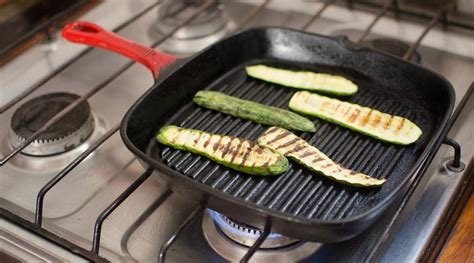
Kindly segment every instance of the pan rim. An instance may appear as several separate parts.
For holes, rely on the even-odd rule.
[[[270,26],[268,27],[257,27],[240,31],[223,39],[195,54],[178,67],[170,74],[160,79],[139,98],[129,109],[122,120],[120,130],[120,134],[127,148],[134,154],[158,171],[168,176],[176,176],[178,181],[197,187],[202,191],[226,200],[228,202],[253,210],[263,216],[271,216],[283,220],[311,227],[314,226],[337,226],[343,224],[354,223],[372,217],[378,217],[399,193],[409,180],[414,179],[416,171],[426,164],[426,160],[437,152],[444,138],[449,130],[448,122],[454,108],[455,94],[454,90],[450,82],[443,76],[438,73],[414,63],[410,61],[403,60],[395,56],[363,46],[358,45],[349,41],[344,37],[336,37],[326,36],[315,33],[303,32],[298,30],[281,27]],[[162,82],[169,78],[174,72],[179,70],[189,62],[225,40],[242,34],[246,34],[256,31],[267,31],[276,29],[321,38],[332,41],[353,52],[365,52],[376,53],[401,63],[412,66],[429,73],[433,75],[441,81],[443,81],[449,95],[448,104],[445,115],[440,122],[440,127],[436,129],[413,165],[407,172],[407,176],[390,192],[376,204],[370,208],[358,214],[341,219],[333,219],[327,220],[323,219],[303,218],[287,213],[254,204],[250,202],[233,197],[229,195],[204,184],[198,183],[190,178],[176,171],[163,163],[159,162],[152,158],[133,144],[127,135],[127,131],[129,120],[136,109],[152,90],[158,89]]]

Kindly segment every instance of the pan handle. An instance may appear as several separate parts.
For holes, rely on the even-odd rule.
[[[88,45],[101,48],[112,51],[130,58],[135,61],[147,67],[152,73],[154,78],[157,79],[161,68],[162,68],[172,63],[178,59],[176,57],[163,53],[161,53],[153,49],[124,38],[93,23],[82,21],[76,21],[66,25],[62,31],[62,36],[69,41]]]

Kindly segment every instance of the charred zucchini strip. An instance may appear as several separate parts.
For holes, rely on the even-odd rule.
[[[262,124],[281,127],[292,130],[311,132],[315,132],[315,127],[312,121],[295,113],[275,107],[265,105],[254,102],[241,99],[218,92],[212,91],[198,91],[194,97],[193,101],[200,106],[225,113],[236,117]]]
[[[258,144],[270,148],[287,157],[301,164],[310,170],[321,174],[325,177],[343,184],[358,187],[380,187],[385,181],[385,179],[377,179],[364,174],[347,169],[336,163],[316,148],[294,134],[284,129],[276,127],[271,127],[258,138]]]
[[[357,92],[358,86],[348,79],[340,76],[322,73],[317,73],[306,71],[294,71],[270,67],[263,65],[256,65],[252,66],[247,66],[246,71],[249,76],[269,82],[293,88],[322,92],[329,94],[342,95],[351,95]]]
[[[200,130],[186,129],[175,126],[165,126],[158,132],[156,137],[158,141],[163,144],[174,148],[191,152],[202,155],[220,164],[245,173],[264,176],[267,175],[277,175],[286,171],[288,167],[288,161],[285,157],[271,149],[257,145],[253,142],[235,137],[208,133]]]
[[[334,99],[303,91],[295,93],[292,97],[289,104],[290,109],[297,112],[317,117],[336,124],[346,127],[350,129],[386,142],[403,145],[408,145],[418,140],[422,134],[422,130],[415,124],[411,121],[405,118],[388,114],[366,107]]]

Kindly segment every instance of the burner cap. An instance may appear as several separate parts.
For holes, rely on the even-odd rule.
[[[261,230],[246,224],[238,223],[234,220],[230,219],[215,211],[207,209],[202,220],[202,232],[208,243],[215,252],[230,262],[237,262],[241,260],[244,255],[248,252],[248,248],[253,245],[262,232]],[[275,263],[284,262],[300,262],[312,255],[320,248],[321,244],[312,242],[303,242],[280,235],[272,232],[252,257],[252,261],[257,262],[271,262]],[[239,233],[236,239],[234,235],[228,233]],[[232,239],[229,235],[233,236]]]
[[[90,107],[87,102],[83,102],[44,132],[32,143],[21,152],[26,154],[42,156],[55,154],[67,151],[76,147],[91,135],[94,127],[93,119],[91,115]],[[67,93],[50,93],[32,99],[26,102],[15,111],[11,120],[11,136],[10,140],[13,147],[17,147],[22,142],[32,135],[43,125],[56,114],[80,97],[78,95]]]
[[[219,4],[216,2],[209,8],[196,17],[195,19],[179,30],[172,36],[181,39],[190,39],[204,37],[215,33],[221,29],[226,25],[227,20]],[[199,9],[202,3],[199,1],[174,0],[165,2],[159,10],[157,29],[162,33],[167,32],[177,27],[181,24]]]
[[[222,38],[236,26],[225,12],[221,4],[217,2],[199,14],[194,20],[182,27],[163,43],[160,46],[161,49],[171,54],[188,56],[206,47]],[[199,9],[203,1],[175,0],[171,1],[165,1],[160,8],[158,12],[158,20],[151,34],[156,34],[156,32],[163,34],[170,32],[187,20],[193,14]]]
[[[237,243],[248,247],[252,246],[258,238],[262,233],[263,231],[257,228],[241,222],[234,220],[214,211],[210,211],[211,215],[215,223],[219,228],[225,236]],[[277,233],[270,233],[267,238],[260,247],[263,248],[279,248],[287,246],[295,243],[299,241],[295,239],[284,236]]]
[[[399,57],[403,57],[410,48],[409,44],[402,41],[396,39],[386,38],[375,38],[362,42],[366,45],[373,48]],[[410,60],[411,61],[417,63],[421,63],[421,56],[416,50]]]

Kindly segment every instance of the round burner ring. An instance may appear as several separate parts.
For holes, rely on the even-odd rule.
[[[216,2],[200,14],[194,20],[182,27],[163,43],[160,45],[160,49],[168,53],[180,56],[188,56],[212,44],[225,36],[235,28],[235,24],[225,11],[221,3]],[[163,3],[158,11],[158,15],[157,22],[149,33],[156,36],[156,32],[162,35],[166,34],[184,22],[199,9],[203,1],[173,0],[171,1],[163,1]]]
[[[76,147],[86,140],[92,134],[94,127],[94,122],[88,102],[83,102],[70,112],[63,117],[44,132],[27,147],[21,151],[22,153],[35,156],[43,156],[52,155],[68,151]],[[9,135],[10,145],[15,148],[32,135],[51,118],[77,99],[78,95],[67,93],[50,93],[32,99],[20,106],[14,113],[11,120],[10,131]]]
[[[387,38],[373,38],[362,43],[370,47],[387,53],[399,57],[403,57],[410,48],[409,44],[404,42],[397,39]],[[421,62],[421,56],[416,50],[410,59],[412,62],[420,64]]]
[[[204,235],[209,244],[219,255],[232,262],[237,262],[246,254],[249,248],[253,243],[246,246],[238,243],[230,239],[218,226],[219,222],[215,221],[215,218],[220,218],[224,220],[220,214],[212,210],[208,209],[204,214],[202,226]],[[256,262],[270,262],[274,263],[285,262],[291,262],[300,261],[310,256],[320,247],[320,243],[306,242],[294,242],[290,244],[282,247],[274,248],[265,248],[257,250],[251,259]]]
[[[263,232],[263,231],[252,226],[245,224],[229,218],[222,214],[212,211],[211,216],[221,231],[229,238],[235,242],[248,247],[252,246],[258,238]],[[299,242],[299,240],[287,237],[277,233],[270,233],[269,235],[260,247],[263,248],[278,248],[283,247]]]
[[[244,223],[239,222],[228,217],[215,211],[209,210],[208,213],[213,219],[220,231],[230,239],[235,242],[241,245],[249,247],[253,245],[263,231],[259,229]],[[270,233],[260,247],[261,248],[279,248],[283,247],[299,242],[299,240],[281,235],[277,233]]]
[[[192,21],[177,31],[173,36],[174,38],[183,39],[192,39],[205,37],[213,34],[224,28],[227,22],[227,18],[218,2],[213,4],[213,5],[202,13]],[[200,5],[200,1],[172,0],[174,1],[165,1],[158,12],[158,21],[156,25],[159,32],[165,33],[170,31],[183,23],[188,17],[199,9]]]

